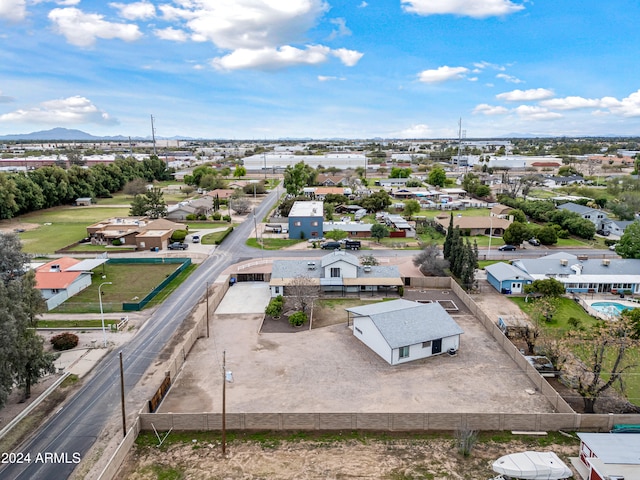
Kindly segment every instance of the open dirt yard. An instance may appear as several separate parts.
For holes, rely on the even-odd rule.
[[[352,437],[347,432],[345,440],[337,440],[338,434],[333,434],[333,439],[325,438],[285,441],[266,439],[250,441],[231,441],[227,446],[227,457],[222,455],[219,442],[196,434],[191,439],[159,449],[151,446],[137,446],[129,456],[118,477],[130,480],[148,480],[160,478],[219,479],[301,479],[405,479],[422,479],[443,480],[448,479],[487,480],[495,475],[491,467],[492,462],[504,454],[530,450],[554,451],[572,469],[569,457],[577,457],[579,442],[557,435],[553,438],[526,438],[507,441],[494,441],[485,436],[472,449],[468,458],[460,454],[454,438],[441,436],[419,437]],[[574,469],[574,478],[578,478]]]
[[[457,356],[443,355],[392,367],[357,339],[346,325],[346,312],[342,323],[310,330],[305,327],[296,333],[260,333],[263,313],[247,313],[243,304],[241,313],[217,314],[211,319],[211,337],[198,340],[188,357],[183,370],[176,379],[158,412],[221,412],[222,380],[222,353],[226,350],[226,366],[233,376],[233,383],[228,383],[226,389],[226,412],[406,412],[505,412],[552,412],[553,408],[474,317],[468,314],[456,314],[454,318],[464,331]],[[244,285],[233,286],[234,295],[241,295],[240,288],[246,288],[245,298],[258,297],[256,284]]]

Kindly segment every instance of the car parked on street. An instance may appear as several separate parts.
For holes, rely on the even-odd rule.
[[[517,249],[516,246],[510,245],[506,244],[508,245],[504,245],[498,248],[499,251],[514,251]]]
[[[329,249],[338,250],[341,248],[341,244],[339,242],[335,241],[332,241],[324,243],[321,246],[322,249]]]

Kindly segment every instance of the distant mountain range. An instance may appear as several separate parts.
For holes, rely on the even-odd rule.
[[[48,130],[34,132],[26,134],[13,134],[0,136],[0,141],[97,141],[129,141],[129,139],[139,141],[150,141],[151,137],[129,137],[121,135],[109,136],[95,136],[80,130],[63,128],[58,127]],[[191,140],[187,137],[155,137],[159,140]]]

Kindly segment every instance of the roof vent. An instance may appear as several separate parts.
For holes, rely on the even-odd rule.
[[[610,264],[610,259],[605,259],[607,258],[603,259],[602,260],[602,265],[605,266],[609,266]]]
[[[366,266],[363,268],[364,272],[368,272],[367,273],[371,272],[371,266]]]
[[[560,264],[563,266],[567,266],[568,264],[568,260],[566,259],[560,259]]]
[[[316,268],[316,263],[311,261],[307,263],[307,268],[310,270],[315,270]]]
[[[53,272],[60,272],[61,270],[60,265],[58,264],[54,264],[50,266],[50,271]]]

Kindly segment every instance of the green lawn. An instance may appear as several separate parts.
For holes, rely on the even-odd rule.
[[[571,317],[575,318],[579,320],[581,326],[588,329],[597,323],[598,320],[591,316],[576,302],[566,297],[559,297],[557,300],[558,307],[551,321],[542,325],[559,335],[563,335],[566,332],[571,329],[568,322]],[[528,303],[524,297],[511,297],[510,300],[517,304],[524,312],[530,315],[532,311],[535,300],[530,298]]]
[[[19,222],[38,224],[38,228],[18,234],[23,244],[23,250],[27,253],[52,253],[87,236],[86,227],[99,221],[112,217],[128,215],[128,208],[122,208],[68,207],[60,207],[36,212],[17,217],[15,220]]]
[[[165,264],[104,264],[104,276],[102,267],[98,267],[94,272],[93,284],[52,311],[52,313],[100,313],[98,289],[103,282],[112,282],[112,285],[104,285],[101,290],[103,308],[104,312],[122,312],[122,302],[135,302],[141,300],[167,277],[178,268],[180,264]]]
[[[268,250],[277,250],[291,246],[302,242],[306,242],[306,240],[283,239],[275,238],[262,238],[263,243],[262,247],[256,239],[252,237],[246,241],[246,245],[254,248]],[[309,242],[309,247],[313,246]]]

